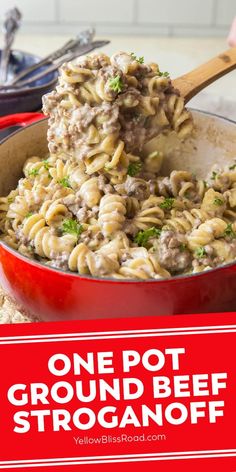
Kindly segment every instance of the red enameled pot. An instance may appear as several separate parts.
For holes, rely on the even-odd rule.
[[[6,291],[11,295],[30,313],[38,315],[42,320],[62,320],[164,315],[236,310],[236,262],[220,268],[191,276],[180,276],[167,280],[129,281],[98,279],[58,270],[31,260],[19,254],[0,241],[0,282]],[[186,144],[178,143],[174,137],[163,144],[162,138],[154,145],[163,149],[165,154],[163,173],[167,174],[174,169],[183,169],[190,170],[199,176],[205,176],[214,163],[221,165],[229,164],[236,155],[236,124],[230,121],[216,116],[194,111],[196,127],[195,136]],[[0,146],[0,195],[6,195],[11,189],[15,188],[20,177],[25,159],[33,155],[44,156],[47,152],[46,133],[48,121],[42,120],[18,131],[2,142]],[[152,150],[152,142],[148,148]]]

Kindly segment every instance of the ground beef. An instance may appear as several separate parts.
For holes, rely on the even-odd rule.
[[[103,132],[107,135],[115,133],[120,131],[119,112],[119,106],[115,103],[112,104],[105,102],[99,107],[99,111],[98,116],[102,115],[104,118],[103,125],[102,123]]]
[[[91,107],[89,104],[85,103],[83,107],[77,108],[73,111],[72,120],[71,118],[72,127],[70,124],[69,126],[69,130],[73,130],[72,126],[76,127],[75,128],[78,132],[82,132],[82,130],[87,128],[91,123],[95,117],[98,113],[97,107]]]
[[[138,231],[137,227],[135,223],[132,219],[126,219],[126,220],[123,225],[123,231],[127,234],[133,237],[134,236],[136,235]]]
[[[119,268],[119,263],[115,260],[110,257],[109,257],[104,254],[95,253],[94,256],[94,262],[95,264],[93,268],[93,275],[96,276],[104,276],[115,272],[120,269]]]
[[[67,271],[69,270],[68,263],[69,254],[67,253],[57,254],[52,252],[51,257],[52,257],[52,261],[50,263],[51,266],[59,269]]]
[[[115,190],[121,195],[126,195],[130,197],[134,197],[141,201],[149,198],[150,194],[150,187],[149,182],[147,182],[142,179],[128,176],[125,182],[126,183],[115,185]]]
[[[172,186],[169,177],[160,177],[162,178],[158,178],[156,186],[157,188],[157,192],[159,195],[168,196],[173,196],[172,190]]]
[[[172,231],[163,231],[160,236],[159,241],[158,257],[159,259],[160,265],[172,273],[181,272],[187,269],[191,264],[192,258],[191,254],[188,250],[185,245],[186,243],[185,236],[179,233],[176,233]]]
[[[114,193],[114,188],[110,183],[109,185],[109,181],[106,176],[102,175],[99,175],[98,180],[98,186],[99,190],[100,190],[105,194],[110,193],[108,194]]]
[[[67,207],[71,212],[72,214],[76,216],[81,208],[82,207],[82,203],[81,198],[79,195],[69,194],[69,195],[62,199],[62,203],[67,206]]]

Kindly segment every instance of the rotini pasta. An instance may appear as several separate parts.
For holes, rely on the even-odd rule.
[[[33,156],[26,160],[18,187],[7,196],[0,198],[0,230],[4,241],[22,254],[54,267],[96,277],[110,277],[120,279],[158,279],[180,274],[197,273],[236,259],[236,163],[223,169],[214,168],[204,182],[186,170],[173,170],[168,177],[161,174],[164,155],[159,149],[145,155],[145,143],[160,132],[165,136],[174,131],[182,139],[190,136],[193,128],[191,113],[185,108],[183,99],[173,87],[168,74],[162,74],[156,64],[145,65],[142,58],[137,59],[134,54],[118,53],[110,58],[103,54],[82,57],[62,67],[57,88],[43,99],[45,113],[49,116],[48,142],[50,155],[44,159]]]
[[[114,234],[121,229],[123,224],[125,220],[126,207],[124,198],[118,195],[108,194],[103,196],[100,202],[99,209],[98,221],[101,226],[103,234],[107,236]]]

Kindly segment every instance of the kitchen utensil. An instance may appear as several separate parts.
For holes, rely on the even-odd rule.
[[[186,103],[203,89],[218,79],[236,68],[236,48],[231,48],[205,63],[206,64],[201,65],[192,71],[177,78],[173,80],[173,86],[179,90],[182,97],[184,97]]]
[[[172,81],[174,87],[179,90],[180,94],[185,100],[185,104],[191,99],[195,96],[203,89],[218,79],[236,68],[236,48],[231,48],[193,70],[173,80]],[[144,148],[146,152],[149,151],[149,152],[156,147],[156,142],[158,142],[159,137],[157,136],[153,138],[149,142],[145,144]]]
[[[35,81],[43,78],[50,73],[55,71],[64,63],[72,60],[78,57],[94,50],[102,47],[108,44],[111,41],[105,40],[99,40],[101,41],[96,41],[83,45],[79,46],[78,49],[73,50],[71,53],[68,53],[61,57],[56,61],[50,65],[45,67],[42,71],[32,75],[30,78],[21,81],[15,85],[11,86],[7,85],[1,87],[0,92],[3,90],[7,90],[11,91],[13,86],[13,90],[14,89],[19,89],[27,87]]]
[[[4,46],[2,52],[0,66],[0,84],[2,83],[4,84],[7,80],[8,67],[11,49],[16,33],[20,26],[21,18],[22,17],[21,13],[17,8],[13,8],[6,13],[6,18],[3,25],[4,41]]]
[[[43,78],[33,81],[27,88],[7,90],[0,90],[0,116],[15,113],[28,112],[38,110],[40,110],[42,103],[42,96],[55,88],[59,72],[55,71],[54,72],[48,73]],[[12,76],[31,65],[39,61],[39,57],[32,54],[23,52],[18,50],[11,51],[8,73],[8,77]],[[42,66],[43,71],[47,66]],[[0,51],[0,58],[1,56],[1,49]]]
[[[208,271],[192,275],[174,277],[170,279],[139,281],[135,280],[99,279],[61,271],[25,257],[1,241],[0,246],[0,281],[5,290],[11,295],[30,313],[38,315],[43,320],[57,320],[166,315],[182,313],[198,313],[236,310],[236,262]],[[229,120],[205,113],[193,112],[196,130],[195,136],[185,143],[177,143],[169,139],[164,141],[164,152],[165,156],[163,174],[168,175],[172,169],[187,169],[204,178],[214,163],[223,166],[232,162],[236,155],[236,124]],[[19,131],[3,141],[0,147],[0,195],[6,195],[11,189],[16,188],[18,180],[21,176],[24,163],[27,157],[33,155],[44,156],[48,153],[46,136],[47,130],[47,120],[42,120]],[[157,146],[162,149],[163,143],[161,138]]]
[[[8,85],[14,85],[28,75],[33,72],[45,65],[55,61],[79,48],[79,46],[91,43],[95,33],[95,29],[90,29],[83,31],[77,35],[75,39],[70,40],[65,43],[62,47],[51,53],[47,56],[39,61],[38,63],[34,64],[15,75],[12,80],[8,81]]]

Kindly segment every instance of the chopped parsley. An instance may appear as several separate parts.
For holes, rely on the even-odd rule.
[[[142,165],[141,162],[136,162],[134,163],[130,163],[127,170],[127,174],[132,177],[139,173],[141,169]]]
[[[67,188],[71,188],[70,181],[69,183],[69,178],[67,177],[65,177],[58,181],[59,185],[60,183],[63,187]]]
[[[48,160],[44,160],[43,163],[45,170],[47,170],[48,171],[51,166],[48,162]]]
[[[214,204],[215,205],[217,206],[221,206],[225,203],[224,202],[223,200],[219,198],[215,198],[213,202]]]
[[[131,56],[131,57],[134,61],[135,60],[141,64],[145,63],[144,62],[144,58],[143,56],[139,57],[137,57],[132,51]]]
[[[215,180],[217,176],[218,175],[216,171],[213,171],[211,176],[211,180]]]
[[[120,76],[118,75],[117,75],[113,78],[109,79],[108,86],[109,84],[110,89],[118,93],[122,92],[123,88],[124,85]]]
[[[204,180],[203,183],[205,188],[208,188],[208,184],[206,180]]]
[[[14,199],[13,197],[8,197],[7,200],[9,204],[13,203]]]
[[[229,169],[230,170],[234,170],[236,168],[236,164],[234,164],[230,166]]]
[[[169,78],[170,76],[169,72],[166,71],[164,72],[159,71],[159,76],[164,77],[165,77]]]
[[[159,237],[161,233],[161,229],[153,227],[143,231],[139,231],[136,235],[134,239],[134,242],[138,244],[138,246],[141,246],[146,247],[147,244],[149,239],[154,237],[158,238]]]
[[[197,258],[204,258],[202,257],[206,256],[206,252],[205,248],[201,246],[202,247],[197,248],[195,252],[195,254]]]
[[[186,250],[187,246],[186,244],[182,243],[181,243],[179,247],[180,251],[180,252],[184,252]]]
[[[33,168],[35,169],[31,169],[28,173],[29,176],[37,176],[39,173],[39,168]]]
[[[78,236],[78,238],[83,231],[83,226],[75,220],[73,219],[65,219],[63,222],[62,226],[62,230],[63,234],[67,233]]]
[[[168,210],[171,210],[173,206],[175,199],[173,198],[165,198],[163,202],[161,202],[159,206],[160,206],[160,208]]]
[[[32,212],[28,212],[25,216],[25,218],[28,218],[32,216],[34,214]]]
[[[231,223],[229,223],[226,228],[223,235],[225,237],[236,238],[236,233],[233,228]]]

